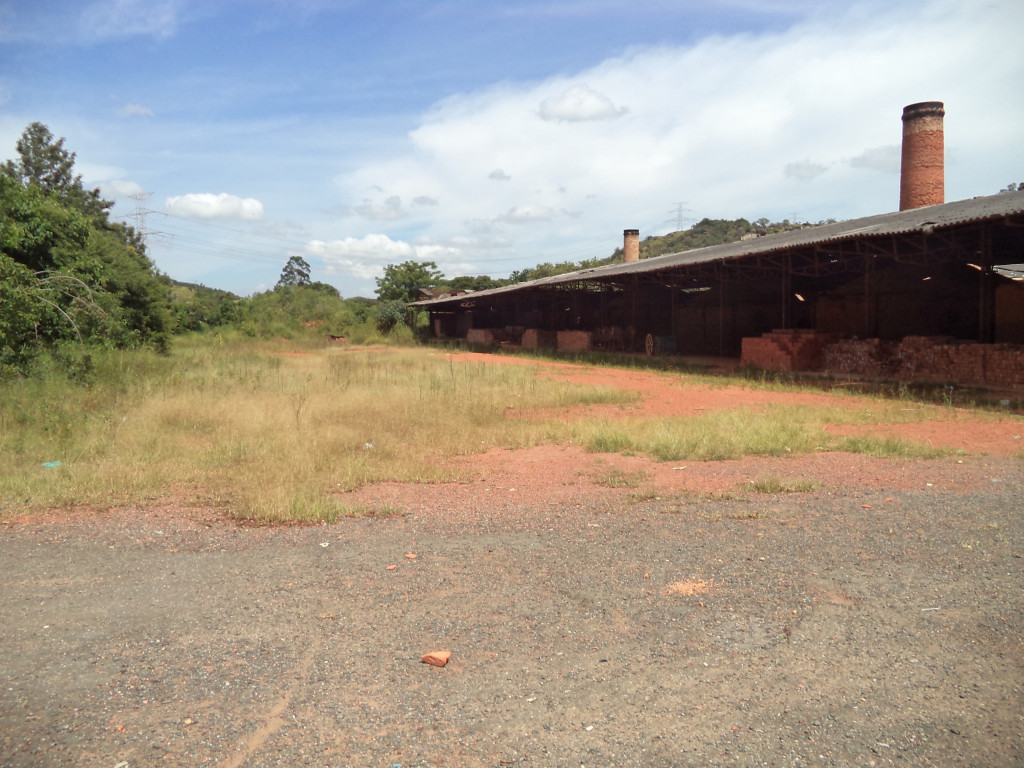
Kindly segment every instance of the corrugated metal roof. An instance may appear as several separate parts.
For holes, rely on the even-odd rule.
[[[1012,192],[873,216],[766,236],[754,239],[659,256],[629,263],[619,263],[466,294],[457,298],[464,300],[496,295],[529,288],[559,285],[589,280],[604,280],[620,276],[653,272],[672,268],[740,258],[835,242],[945,229],[971,223],[1024,214],[1024,192]],[[455,301],[457,299],[437,299],[412,303],[417,306]]]

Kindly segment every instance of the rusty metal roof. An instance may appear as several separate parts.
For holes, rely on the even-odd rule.
[[[620,263],[582,270],[462,295],[456,299],[438,299],[415,302],[410,306],[423,306],[496,295],[531,288],[562,285],[570,283],[607,280],[622,276],[655,272],[662,270],[728,260],[832,243],[921,232],[928,233],[978,222],[989,221],[1024,214],[1024,192],[1012,192],[988,196],[817,226],[736,242],[658,256],[629,263]]]

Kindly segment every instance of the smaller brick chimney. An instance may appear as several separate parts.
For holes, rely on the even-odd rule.
[[[639,261],[639,230],[635,229],[626,229],[624,232],[624,262],[627,263]]]
[[[922,102],[905,106],[903,113],[903,131],[901,169],[900,211],[944,203],[944,133],[943,129],[944,107],[943,102]]]

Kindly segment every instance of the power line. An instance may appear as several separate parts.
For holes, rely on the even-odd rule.
[[[685,207],[688,201],[682,201],[671,204],[674,206],[670,211],[674,216],[676,231],[682,231],[684,222],[689,221],[694,221],[693,217],[684,216],[684,212],[692,212],[692,210]],[[673,219],[669,219],[667,223],[672,223]]]

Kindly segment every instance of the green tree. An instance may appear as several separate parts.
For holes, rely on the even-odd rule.
[[[509,283],[507,280],[500,280],[484,275],[477,276],[459,276],[451,279],[446,283],[450,288],[458,290],[477,291],[486,290],[501,287]]]
[[[374,308],[375,324],[378,330],[383,334],[391,333],[396,327],[405,321],[407,312],[406,302],[399,300],[388,300],[379,302]]]
[[[56,141],[48,127],[38,122],[33,122],[25,130],[16,144],[19,159],[6,161],[2,171],[25,187],[35,187],[93,218],[106,218],[106,213],[114,203],[101,199],[99,189],[85,190],[81,175],[75,175],[73,169],[76,155],[64,148],[64,137]]]
[[[432,288],[438,285],[443,279],[443,275],[433,261],[419,262],[407,261],[400,264],[387,266],[383,277],[375,278],[378,298],[381,302],[392,301],[398,301],[408,303],[415,300],[417,291],[422,288]]]
[[[275,289],[293,286],[307,286],[311,284],[310,273],[311,269],[309,264],[300,256],[291,256],[285,265]]]
[[[107,210],[112,204],[100,198],[98,190],[86,191],[82,186],[81,177],[73,174],[74,155],[41,124],[32,123],[17,144],[18,158],[0,165],[0,256],[5,287],[0,302],[0,343],[6,373],[15,368],[26,374],[26,364],[43,350],[67,342],[124,346],[150,342],[164,348],[173,327],[168,280],[159,274],[145,253],[144,242],[130,227],[109,220]]]
[[[111,317],[115,319],[121,334],[120,345],[127,346],[151,342],[161,349],[166,348],[173,326],[171,304],[171,288],[169,279],[157,274],[151,260],[133,245],[125,245],[126,235],[115,225],[109,228],[97,228],[92,231],[85,252],[87,263],[96,266],[92,284],[96,286],[107,301]]]

